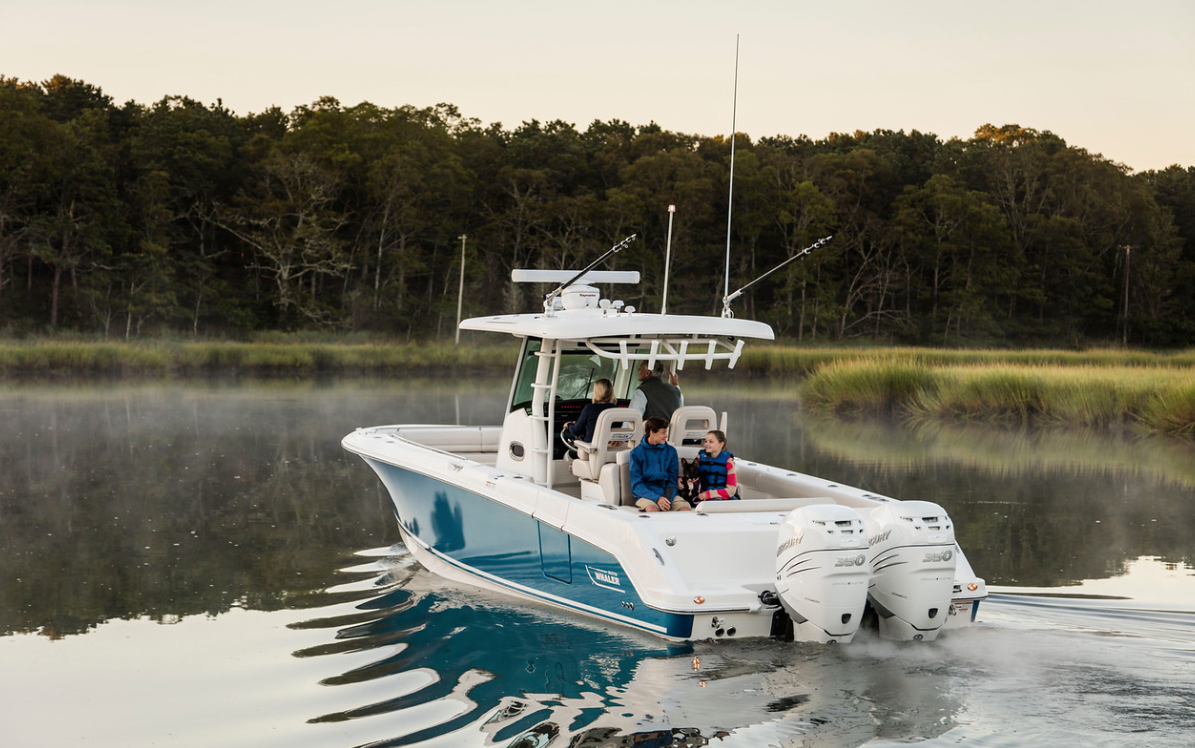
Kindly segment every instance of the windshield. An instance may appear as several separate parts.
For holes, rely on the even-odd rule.
[[[560,355],[560,370],[557,380],[557,397],[562,400],[587,400],[592,397],[594,381],[605,376],[618,386],[619,362],[614,359],[602,357],[585,348],[566,348]],[[538,353],[542,347],[542,340],[532,339],[527,342],[520,366],[512,401],[512,409],[529,407],[534,399],[534,384],[538,369]],[[548,389],[543,387],[541,397],[546,400]],[[628,378],[623,375],[623,387]]]

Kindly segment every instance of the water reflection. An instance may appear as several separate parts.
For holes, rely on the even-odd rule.
[[[693,394],[734,415],[729,423],[732,451],[899,498],[929,500],[943,505],[955,520],[957,536],[975,570],[991,584],[1036,587],[1065,587],[1085,580],[1123,576],[1135,558],[1154,556],[1189,568],[1195,561],[1195,448],[1168,440],[1142,439],[1063,430],[1013,431],[980,426],[913,428],[887,421],[842,421],[806,417],[797,410],[796,401],[766,388],[729,392],[700,392]],[[1126,594],[1131,596],[1132,582],[1126,582]]]
[[[967,674],[919,662],[912,669],[897,647],[886,647],[892,662],[862,669],[845,649],[769,642],[703,642],[673,645],[645,634],[608,628],[589,620],[447,584],[413,564],[400,545],[382,560],[375,599],[359,603],[353,616],[339,614],[305,620],[293,627],[335,629],[334,642],[297,651],[298,658],[340,656],[350,652],[373,655],[321,680],[322,684],[351,688],[364,702],[310,719],[315,724],[394,716],[389,725],[403,724],[396,734],[371,740],[370,747],[442,743],[454,745],[697,746],[716,744],[732,735],[752,745],[775,744],[798,739],[810,745],[858,745],[878,736],[901,740],[938,736],[951,726],[960,703],[949,681]]]
[[[448,586],[406,558],[398,557],[399,568],[377,578],[378,597],[358,607],[363,618],[346,626],[336,618],[303,622],[300,627],[334,626],[339,647],[320,647],[295,652],[300,657],[334,654],[349,650],[373,650],[381,657],[321,681],[329,686],[374,682],[368,690],[375,698],[367,703],[313,718],[312,723],[334,722],[399,712],[417,712],[421,705],[437,703],[442,720],[376,745],[407,745],[470,726],[501,742],[542,726],[547,706],[533,703],[536,694],[551,694],[553,705],[583,704],[608,687],[630,681],[637,660],[683,651],[656,638],[610,631],[567,617]],[[570,729],[582,728],[606,707],[599,700],[579,709]],[[428,677],[412,681],[408,673],[425,670]],[[442,715],[445,702],[455,704],[451,714]]]
[[[42,387],[31,385],[0,390],[4,427],[0,432],[0,538],[8,572],[0,578],[0,633],[37,631],[52,638],[82,633],[112,618],[168,620],[199,614],[213,615],[240,606],[263,611],[293,607],[319,588],[315,583],[351,549],[385,544],[397,538],[389,501],[373,473],[339,447],[340,436],[355,427],[390,421],[492,423],[507,395],[501,382],[479,382],[469,398],[429,382],[318,384],[273,382],[234,386]],[[733,451],[895,496],[933,500],[950,510],[974,568],[993,585],[1052,588],[1125,575],[1142,556],[1189,568],[1195,558],[1195,451],[1171,442],[1110,438],[1074,432],[1013,432],[984,429],[906,429],[889,423],[804,421],[782,389],[707,390],[696,384],[687,388],[690,398],[733,413],[728,428]]]
[[[682,646],[449,584],[423,570],[399,547],[389,501],[372,471],[340,450],[339,439],[353,427],[388,422],[493,423],[508,392],[504,382],[470,383],[476,392],[463,400],[437,383],[353,383],[330,386],[279,382],[231,386],[23,387],[0,389],[0,544],[6,563],[0,578],[1,721],[12,744],[130,745],[447,746],[891,746],[896,744],[1018,746],[1032,733],[1034,745],[1174,745],[1195,731],[1192,538],[1195,522],[1190,453],[1172,444],[1059,433],[906,430],[888,424],[804,422],[783,390],[710,391],[686,382],[686,396],[729,412],[732,451],[891,494],[940,502],[953,514],[972,564],[1000,590],[981,610],[979,625],[922,648],[861,639],[844,648],[760,642],[699,642]],[[72,720],[60,719],[63,703],[72,704]],[[379,547],[364,561],[354,550]]]
[[[826,459],[853,466],[857,477],[874,490],[904,498],[927,498],[945,506],[955,520],[959,539],[973,565],[992,584],[1031,587],[1063,587],[1091,579],[1123,576],[1134,559],[1154,555],[1170,563],[1189,565],[1195,562],[1195,449],[1166,440],[1138,440],[1071,431],[1013,431],[976,427],[906,428],[892,423],[813,421],[802,427],[819,456],[812,472]]]
[[[995,477],[1019,477],[1044,473],[1114,479],[1116,475],[1154,480],[1182,489],[1195,489],[1195,446],[1170,439],[1111,435],[1084,429],[1020,429],[934,423],[905,425],[889,421],[843,421],[809,416],[803,426],[818,449],[844,460],[867,459],[893,473],[935,465],[952,465],[979,470]]]
[[[196,386],[92,387],[18,387],[0,391],[0,452],[6,464],[0,472],[0,544],[7,572],[0,576],[0,633],[35,631],[52,638],[81,633],[108,619],[146,617],[157,620],[226,611],[235,605],[267,611],[294,605],[295,599],[315,590],[314,582],[353,548],[378,545],[395,534],[389,501],[370,472],[340,449],[339,439],[351,429],[389,418],[452,422],[459,416],[483,423],[500,410],[504,392],[485,388],[462,404],[452,395],[428,398],[426,383],[404,389],[340,387],[329,389],[308,383],[275,382],[229,388]]]
[[[379,557],[374,568],[375,598],[358,601],[350,614],[341,606],[320,609],[293,628],[335,631],[324,643],[295,652],[299,658],[326,662],[322,684],[350,691],[331,700],[351,706],[309,718],[310,725],[348,723],[352,746],[508,746],[803,746],[810,748],[968,743],[1016,746],[1031,744],[1060,748],[1099,737],[1094,744],[1166,745],[1195,725],[1195,690],[1186,674],[1194,664],[1190,612],[1126,610],[1115,601],[1076,601],[995,594],[986,622],[939,639],[932,647],[883,641],[865,633],[848,647],[723,640],[671,645],[656,639],[443,582],[413,563],[400,545]]]

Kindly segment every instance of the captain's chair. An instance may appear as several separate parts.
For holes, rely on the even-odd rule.
[[[716,415],[713,409],[707,406],[698,406],[694,405],[677,408],[672,415],[669,428],[668,442],[675,447],[700,445],[705,435],[710,431],[718,428]]]
[[[629,408],[610,408],[601,412],[597,417],[592,443],[578,441],[574,443],[579,457],[570,464],[573,474],[580,479],[594,481],[598,480],[603,465],[614,462],[618,452],[628,451],[638,444],[642,427],[642,415],[636,410]]]

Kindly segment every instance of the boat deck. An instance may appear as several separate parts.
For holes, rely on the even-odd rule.
[[[855,508],[868,508],[894,499],[798,472],[757,463],[738,456],[736,460],[740,502],[704,502],[704,513],[783,511],[814,503],[836,503]],[[415,425],[392,425],[362,430],[380,439],[407,442],[451,457],[491,468],[496,466],[502,427],[494,426]],[[570,458],[554,460],[552,489],[573,498],[607,503],[634,511],[630,497],[623,497],[619,489],[598,481],[581,480],[571,474],[569,468]],[[616,460],[625,485],[629,469],[625,452]],[[698,447],[682,446],[677,449],[681,458],[690,459],[697,455]],[[754,505],[757,500],[766,500],[768,505]]]

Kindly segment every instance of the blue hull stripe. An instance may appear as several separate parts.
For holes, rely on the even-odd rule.
[[[693,615],[658,611],[643,603],[620,562],[609,553],[491,498],[411,470],[365,458],[388,488],[404,538],[460,572],[541,601],[670,637],[689,638],[693,632]]]

